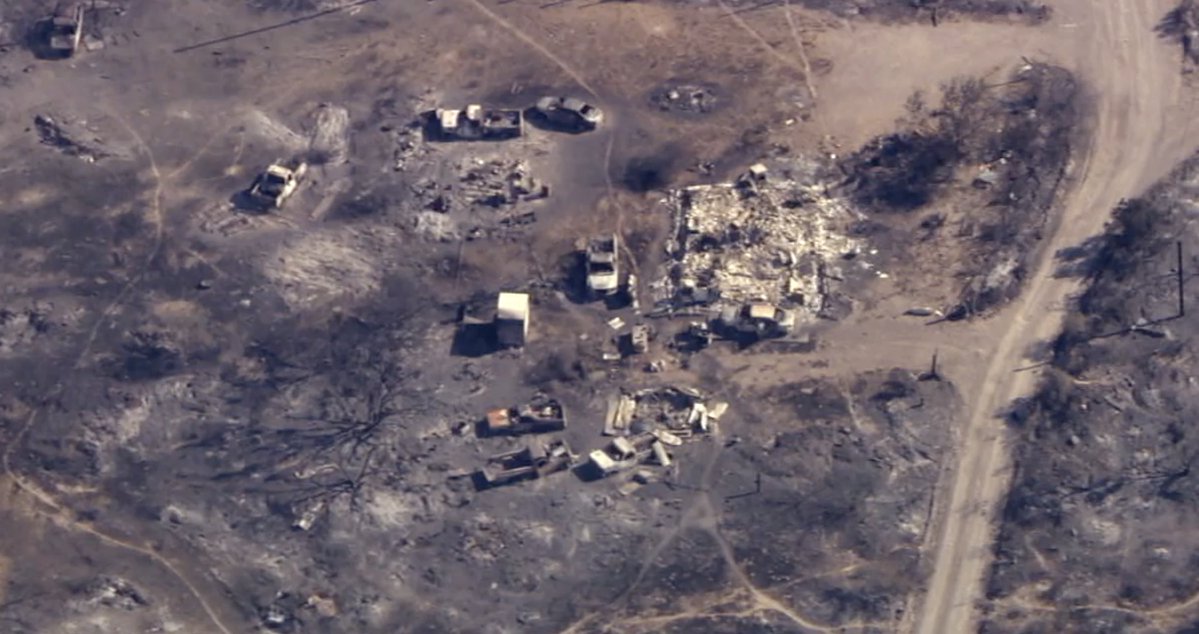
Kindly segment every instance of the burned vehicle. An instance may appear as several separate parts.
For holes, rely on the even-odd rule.
[[[487,465],[475,473],[481,488],[490,488],[543,477],[550,474],[568,469],[573,463],[575,458],[566,442],[562,440],[557,440],[545,445],[538,443],[532,443],[520,449],[495,455],[489,458]]]
[[[307,170],[307,165],[302,162],[291,165],[276,163],[272,164],[256,178],[248,192],[251,199],[258,205],[277,209],[282,207],[285,202],[297,189]]]
[[[532,434],[560,431],[566,429],[566,415],[560,402],[554,399],[538,395],[529,403],[519,407],[499,408],[488,411],[483,422],[482,435],[487,436]]]
[[[577,98],[557,96],[547,96],[539,100],[533,109],[537,115],[549,124],[562,129],[579,132],[595,130],[603,121],[603,113],[600,109]]]
[[[62,57],[71,57],[78,49],[83,34],[85,10],[83,4],[78,2],[62,2],[56,6],[55,10],[46,27],[49,49],[55,54]]]
[[[592,297],[609,296],[619,291],[619,237],[615,234],[610,234],[595,238],[588,242],[585,252],[586,270],[586,282],[588,295]]]
[[[790,334],[795,324],[795,316],[793,312],[768,303],[750,303],[745,305],[725,309],[714,322],[714,330],[725,337],[744,341],[752,341],[783,337]]]
[[[523,116],[520,110],[498,110],[484,109],[481,105],[473,104],[461,109],[438,109],[433,112],[432,129],[433,137],[442,140],[502,140],[520,137],[523,133]]]

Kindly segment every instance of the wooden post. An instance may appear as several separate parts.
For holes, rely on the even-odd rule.
[[[1177,265],[1177,269],[1176,273],[1177,279],[1178,307],[1178,315],[1180,318],[1185,316],[1184,276],[1183,267],[1183,246],[1181,240],[1176,243]]]

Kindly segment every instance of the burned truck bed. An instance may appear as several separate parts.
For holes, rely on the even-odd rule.
[[[485,109],[481,105],[473,104],[461,109],[437,109],[428,114],[430,137],[436,140],[448,141],[503,140],[517,138],[523,135],[523,116],[521,110]]]
[[[488,411],[482,424],[481,436],[517,435],[556,432],[566,429],[566,415],[560,402],[554,399],[543,397],[538,397],[526,404],[517,407],[499,408]]]

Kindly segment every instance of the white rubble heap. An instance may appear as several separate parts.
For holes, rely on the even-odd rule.
[[[748,302],[766,302],[795,310],[800,321],[812,320],[821,310],[829,279],[840,278],[837,264],[846,254],[859,252],[860,243],[848,236],[848,228],[858,216],[843,199],[829,195],[826,182],[819,180],[819,165],[801,158],[755,166],[737,182],[694,186],[671,192],[667,200],[674,214],[675,230],[666,247],[675,262],[667,278],[656,285],[665,303],[688,287],[696,289],[711,288],[720,293],[715,308],[739,306]]]

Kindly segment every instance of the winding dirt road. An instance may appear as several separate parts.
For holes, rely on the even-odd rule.
[[[1095,99],[1095,127],[1088,146],[1083,148],[1073,169],[1073,181],[1056,231],[1051,237],[1021,299],[997,318],[999,337],[979,389],[967,397],[973,408],[963,431],[957,465],[940,494],[941,515],[930,544],[935,566],[923,607],[913,615],[913,630],[929,634],[955,634],[976,631],[976,604],[982,597],[984,577],[990,562],[999,504],[1011,480],[1007,439],[996,412],[1016,398],[1032,391],[1037,374],[1017,371],[1031,345],[1051,338],[1060,330],[1062,314],[1059,308],[1078,287],[1074,280],[1053,278],[1055,252],[1099,233],[1119,199],[1135,196],[1193,150],[1190,98],[1183,95],[1178,47],[1157,37],[1153,28],[1172,7],[1171,0],[1067,0],[1055,4],[1056,17],[1045,29],[1053,40],[1046,48],[1059,53],[1062,62],[1075,70]]]

